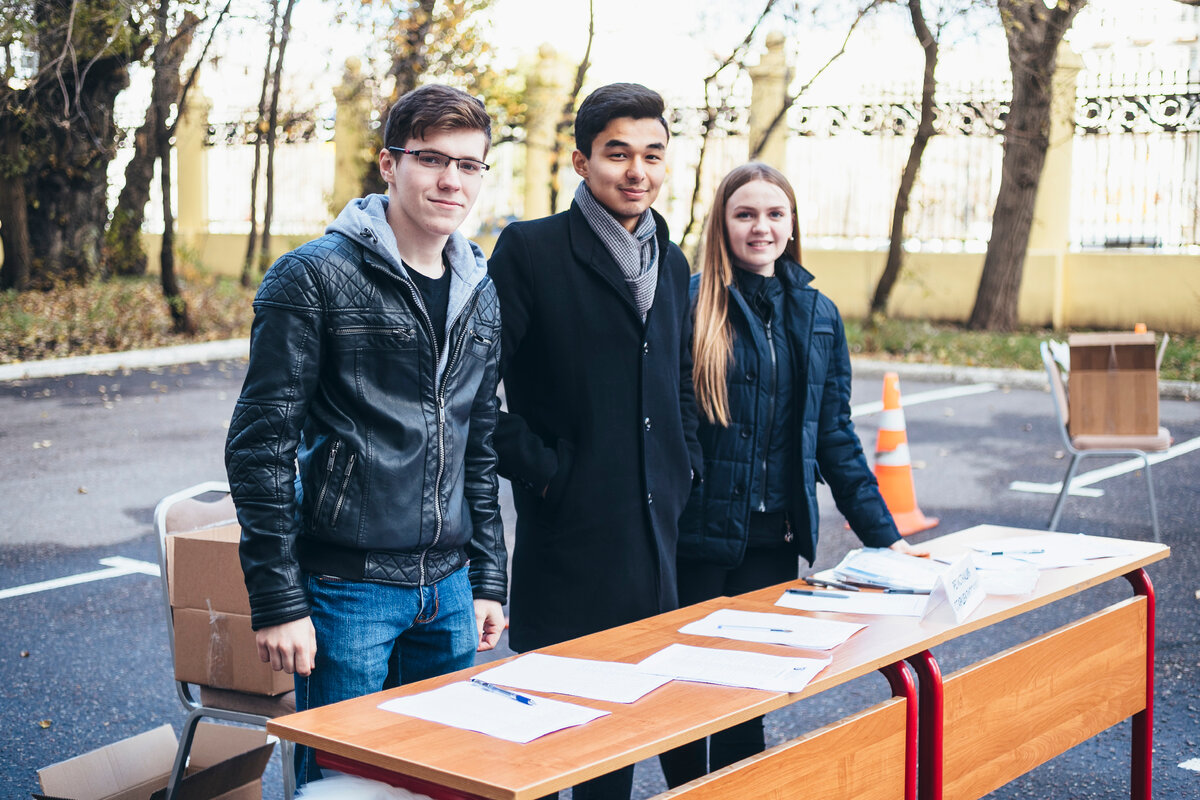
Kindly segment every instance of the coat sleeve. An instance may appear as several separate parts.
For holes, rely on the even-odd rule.
[[[489,273],[496,286],[500,304],[502,337],[499,367],[501,379],[506,375],[514,357],[520,348],[536,310],[531,256],[520,225],[513,225],[502,231],[488,264]],[[538,494],[544,493],[559,469],[559,459],[556,450],[548,447],[520,415],[500,411],[494,437],[500,475]]]
[[[851,367],[843,323],[833,304],[827,301],[833,329],[821,406],[816,453],[820,471],[830,488],[838,508],[863,543],[872,547],[886,547],[898,540],[900,536],[878,488],[877,482],[866,461],[861,444],[850,417]],[[814,341],[810,343],[810,349],[822,346],[817,337],[830,335],[814,331]]]
[[[476,598],[495,600],[503,604],[507,598],[507,552],[498,501],[497,455],[494,446],[494,439],[499,401],[496,394],[501,346],[500,337],[495,337],[490,348],[483,377],[473,402],[465,458],[465,495],[469,506],[473,527],[473,535],[466,548],[470,564],[469,573],[473,594]],[[498,302],[493,294],[483,311],[492,316],[498,314]]]
[[[295,553],[298,523],[294,465],[302,426],[318,379],[321,350],[322,306],[319,289],[307,262],[293,253],[283,256],[266,274],[256,296],[247,374],[229,426],[225,458],[231,492],[242,529],[240,556],[250,601],[254,630],[309,616],[310,606]]]

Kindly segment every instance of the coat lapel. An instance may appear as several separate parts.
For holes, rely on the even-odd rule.
[[[588,223],[579,207],[573,202],[570,211],[570,238],[572,251],[576,261],[597,274],[622,298],[628,308],[641,322],[632,294],[619,267],[609,251]]]

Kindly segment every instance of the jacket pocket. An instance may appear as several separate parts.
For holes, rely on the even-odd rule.
[[[466,351],[477,358],[486,360],[492,348],[494,339],[494,333],[486,330],[472,327],[468,332],[466,338]]]
[[[346,535],[337,535],[338,525],[348,505],[350,492],[358,459],[356,454],[350,451],[344,459],[342,456],[343,450],[348,450],[341,440],[334,442],[329,451],[313,511],[313,529],[326,530],[333,539],[341,541],[353,541],[355,537],[352,532]]]

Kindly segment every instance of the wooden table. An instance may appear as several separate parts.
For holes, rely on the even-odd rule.
[[[438,798],[532,799],[577,784],[878,670],[884,671],[898,697],[801,740],[810,762],[814,753],[844,760],[839,770],[822,760],[820,771],[844,797],[868,797],[846,789],[869,761],[844,751],[846,738],[859,743],[873,730],[869,751],[889,754],[867,784],[887,787],[878,797],[912,797],[919,776],[921,798],[976,798],[1127,716],[1135,717],[1134,796],[1149,798],[1153,659],[1153,592],[1141,568],[1170,555],[1166,546],[1128,540],[1131,555],[1096,560],[1084,566],[1042,571],[1032,595],[988,597],[964,623],[955,623],[944,605],[924,617],[867,617],[810,612],[813,617],[867,621],[870,625],[832,652],[833,663],[800,693],[787,694],[674,681],[630,705],[565,697],[561,699],[611,711],[610,716],[521,745],[377,709],[381,701],[465,679],[495,663],[269,721],[269,732],[319,750],[326,765],[399,783]],[[774,603],[788,583],[733,598],[720,598],[544,649],[549,654],[635,663],[674,642],[786,655],[808,654],[793,648],[679,634],[677,629],[722,607],[780,612]],[[943,679],[930,649],[1123,575],[1130,579],[1139,595]],[[951,557],[966,550],[971,541],[1039,532],[980,525],[927,543],[937,556]],[[750,774],[736,765],[688,786],[695,796],[748,796],[731,788]],[[785,745],[749,762],[754,771],[784,774]],[[920,677],[919,725],[911,675],[907,661]],[[920,763],[914,775],[912,738],[920,731]]]

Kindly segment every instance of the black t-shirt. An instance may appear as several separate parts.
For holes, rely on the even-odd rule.
[[[406,264],[406,269],[420,293],[433,327],[437,347],[440,353],[444,343],[448,309],[448,301],[450,282],[450,268],[446,266],[441,277],[434,279],[419,272]]]

